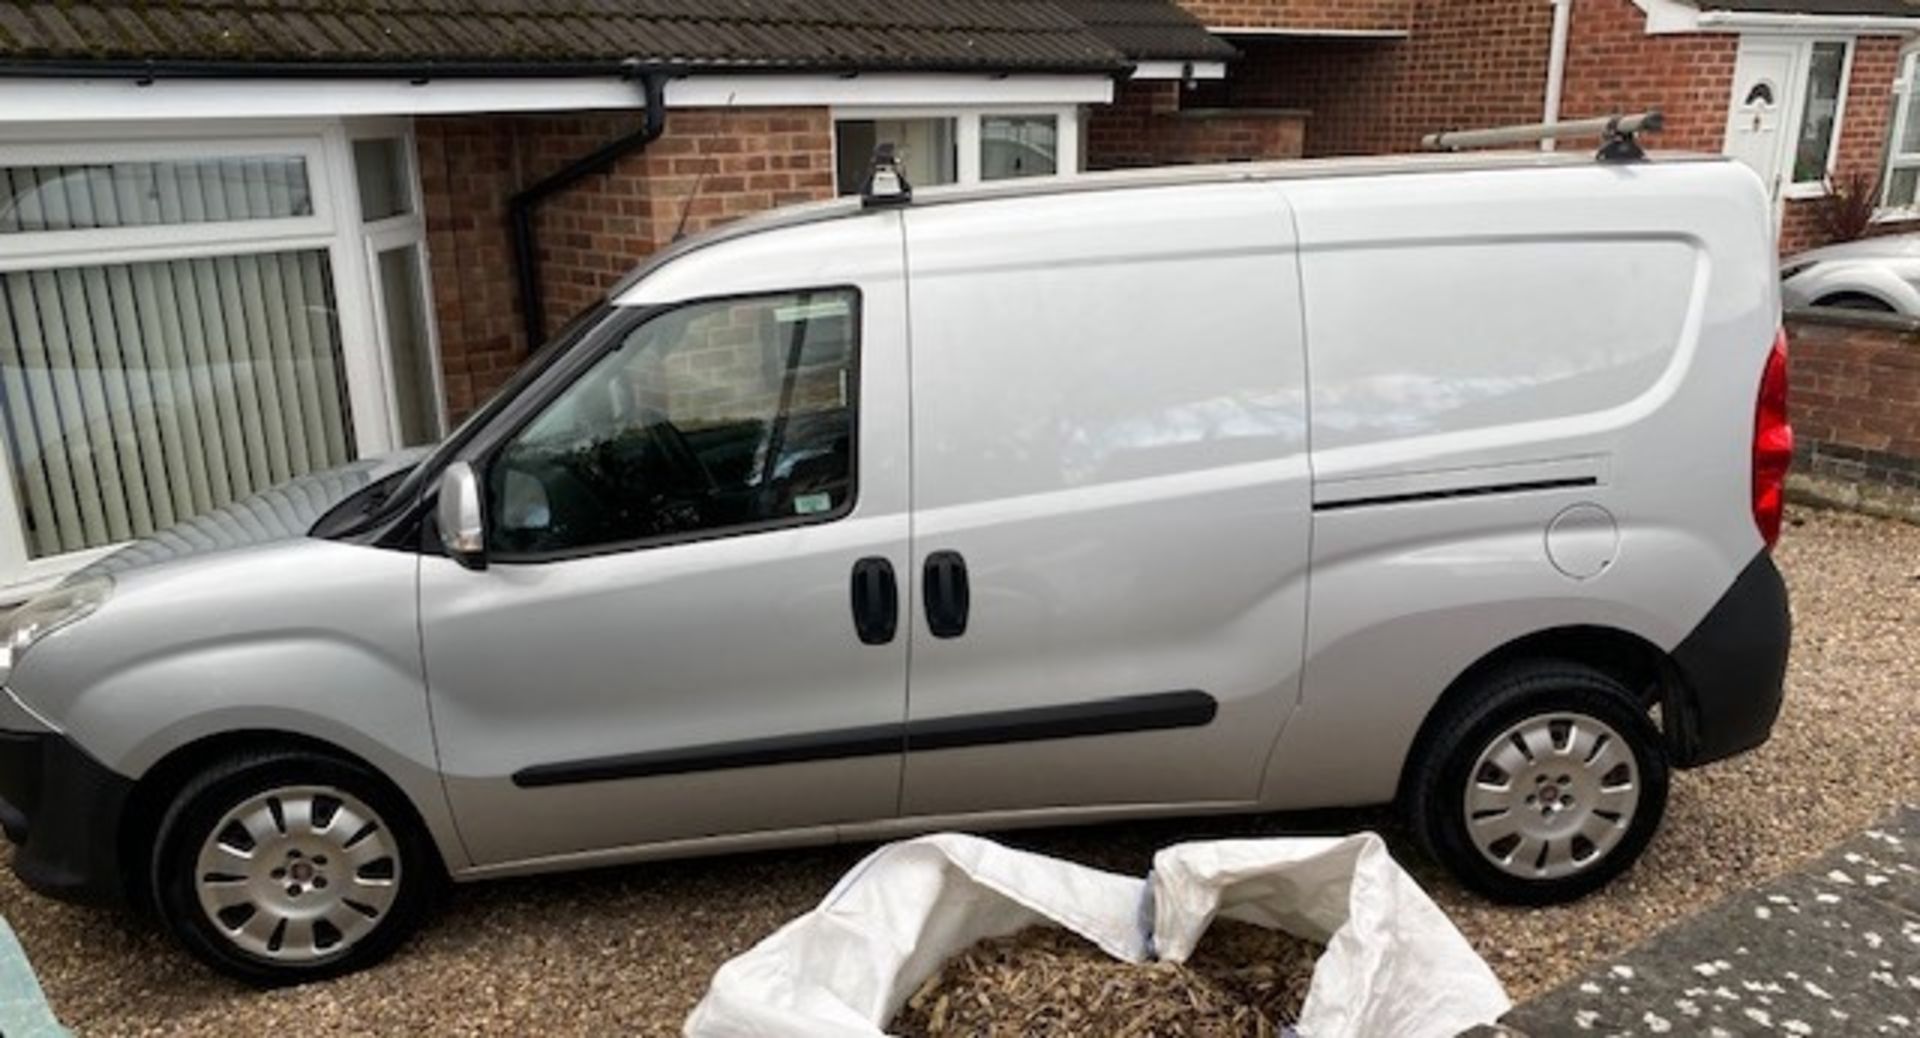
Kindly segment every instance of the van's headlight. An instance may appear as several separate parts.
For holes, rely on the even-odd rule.
[[[109,578],[99,577],[64,585],[32,599],[18,609],[8,618],[4,640],[0,640],[0,681],[4,681],[12,666],[27,650],[44,637],[87,616],[99,608],[111,595],[112,583]]]

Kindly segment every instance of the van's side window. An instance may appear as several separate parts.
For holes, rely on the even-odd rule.
[[[487,473],[490,550],[506,557],[555,555],[789,523],[817,522],[847,514],[853,503],[858,294],[848,288],[701,302],[665,311],[644,323],[555,400],[502,449]]]

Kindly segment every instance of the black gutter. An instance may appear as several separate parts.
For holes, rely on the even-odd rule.
[[[534,241],[533,217],[540,203],[589,176],[608,169],[624,157],[640,152],[664,131],[666,112],[663,92],[668,76],[650,71],[640,75],[645,102],[644,124],[633,132],[617,138],[513,195],[509,200],[508,213],[527,351],[535,351],[546,339],[538,250]]]

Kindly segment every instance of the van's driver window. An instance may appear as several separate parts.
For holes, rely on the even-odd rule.
[[[489,548],[505,556],[543,555],[757,527],[784,521],[811,522],[843,515],[852,505],[858,298],[851,290],[823,290],[694,304],[663,312],[644,323],[554,401],[498,454],[488,473]]]

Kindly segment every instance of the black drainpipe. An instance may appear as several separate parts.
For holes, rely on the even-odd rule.
[[[509,202],[509,220],[527,348],[530,353],[545,341],[545,318],[538,255],[534,233],[534,215],[540,203],[589,176],[608,169],[625,156],[639,152],[663,133],[665,121],[664,89],[668,76],[655,71],[640,74],[645,103],[643,127],[608,143],[513,195]]]

